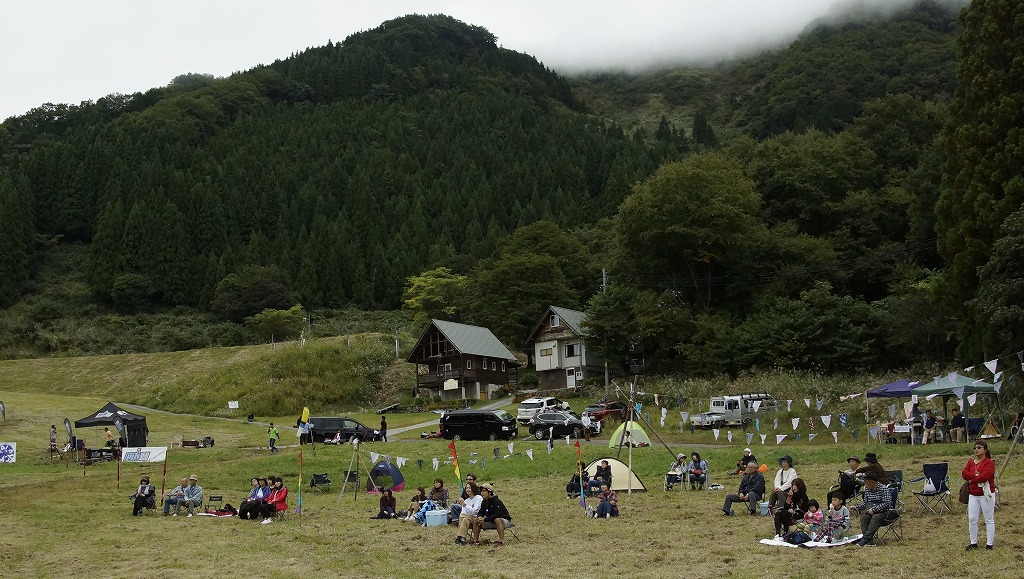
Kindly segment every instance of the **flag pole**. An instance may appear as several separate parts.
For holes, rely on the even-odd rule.
[[[302,508],[302,484],[303,480],[302,467],[303,466],[301,444],[298,453],[299,476],[297,494],[297,505],[296,510],[299,520],[299,524],[301,528]]]
[[[164,497],[166,477],[167,465],[167,454],[165,451],[165,457],[163,467],[162,479],[161,490],[161,501]]]

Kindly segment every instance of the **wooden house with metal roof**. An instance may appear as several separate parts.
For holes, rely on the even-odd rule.
[[[539,388],[543,390],[574,388],[587,378],[604,375],[605,360],[588,349],[582,325],[585,318],[584,312],[554,306],[550,306],[529,336],[527,346],[533,348],[535,368],[539,378]],[[619,375],[623,372],[616,366],[609,369],[613,375]]]
[[[519,366],[517,359],[505,345],[487,328],[434,319],[430,323],[412,350],[406,362],[417,364],[416,379],[416,392],[418,397],[424,395],[437,396],[444,400],[459,399],[490,399],[501,388],[509,384]]]

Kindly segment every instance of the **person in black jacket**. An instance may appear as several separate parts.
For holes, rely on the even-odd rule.
[[[505,528],[511,524],[511,517],[505,505],[495,494],[493,488],[490,484],[482,484],[480,489],[483,500],[479,514],[474,522],[473,535],[474,543],[479,543],[479,534],[483,523],[493,523],[498,533],[498,540],[494,546],[503,546]]]
[[[727,495],[722,510],[726,516],[732,516],[731,506],[733,502],[739,502],[743,501],[747,502],[749,515],[757,515],[757,503],[765,494],[766,483],[762,474],[758,471],[756,462],[750,462],[746,465],[744,474],[736,494]]]
[[[808,508],[808,498],[806,485],[801,478],[794,479],[790,488],[784,505],[775,512],[774,520],[776,531],[776,539],[780,539],[789,531],[789,527],[803,519],[804,514]]]

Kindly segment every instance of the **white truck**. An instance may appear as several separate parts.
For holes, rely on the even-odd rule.
[[[778,402],[766,392],[756,392],[743,394],[711,397],[708,411],[691,417],[691,424],[696,427],[709,428],[717,428],[729,426],[737,427],[746,426],[756,414],[760,414],[768,412],[773,413],[777,410]]]

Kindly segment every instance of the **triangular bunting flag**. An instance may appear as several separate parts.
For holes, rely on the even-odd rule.
[[[821,421],[821,422],[827,429],[830,425],[831,421],[831,415],[824,415],[819,417]]]
[[[689,416],[689,412],[680,412],[680,416],[681,422],[687,422]]]
[[[805,398],[804,401],[807,408],[810,408],[811,403],[811,399],[807,398]]]
[[[799,417],[795,418],[792,418],[792,423],[793,431],[797,429],[799,425],[800,419]]]
[[[964,396],[964,388],[963,386],[959,386],[952,389],[953,393],[957,396],[957,398],[962,400]],[[962,411],[962,407],[961,405],[961,409]]]
[[[998,394],[1001,392],[1002,380],[998,381],[993,384],[995,392]]]
[[[476,459],[472,459],[468,462],[472,465],[477,464],[478,461]]]
[[[795,436],[795,440],[796,442],[800,442],[802,439],[802,434],[798,433]]]
[[[776,417],[773,421],[773,429],[776,430],[778,429],[778,420]]]
[[[993,375],[996,373],[998,363],[998,359],[994,359],[989,361],[985,362],[985,365]]]
[[[486,470],[486,459],[481,459],[480,462],[481,462],[481,466],[483,470]]]
[[[750,445],[754,436],[753,433],[749,433],[746,433],[746,445]]]
[[[720,429],[716,428],[713,429],[713,434],[716,441],[718,440],[720,432]]]
[[[893,404],[889,406],[888,411],[890,419],[891,419],[895,418],[896,412],[896,406],[897,405]]]
[[[733,433],[731,430],[727,432],[727,439],[731,444],[733,437]]]
[[[977,399],[977,395],[975,392],[974,394],[970,394],[968,397],[968,401],[971,406],[975,406]]]
[[[808,442],[814,441],[813,440],[816,435],[815,433],[809,433],[808,436]]]
[[[1004,372],[1000,371],[994,374],[993,381],[999,381],[1002,379],[1003,373]]]
[[[756,400],[752,402],[752,407],[754,412],[757,413],[761,405],[762,401],[758,400]]]
[[[812,417],[814,416],[808,417],[808,426],[810,430],[814,430],[815,426],[814,417]]]
[[[432,461],[433,471],[437,471],[439,467],[439,461],[437,458],[433,458]]]
[[[788,400],[786,401],[787,405],[787,411],[789,411],[791,410],[792,400]]]
[[[376,463],[378,460],[380,456],[378,453],[370,451],[372,452],[368,453],[370,454],[371,462]]]
[[[776,435],[777,443],[777,445],[781,444],[781,442],[785,439],[787,435],[783,434],[781,435]]]
[[[760,436],[761,444],[764,445],[766,440],[767,435],[765,434],[761,434]]]
[[[838,443],[838,434],[836,431],[832,431],[831,433],[834,439],[835,443]]]
[[[565,438],[566,444],[571,446],[571,440],[570,442],[571,435],[567,435]]]
[[[660,395],[656,394],[654,396],[654,404],[657,406],[659,406],[659,396]]]
[[[880,427],[875,426],[873,427],[869,427],[869,437],[873,439],[877,440],[880,432],[881,431]]]
[[[530,458],[531,462],[534,458],[533,457],[533,451],[532,449],[528,449],[526,452],[526,455]]]
[[[760,432],[761,428],[760,427],[760,421],[759,419],[755,419],[755,430],[758,432]]]
[[[904,403],[904,408],[905,414],[907,419],[911,418],[912,413],[914,404],[912,401],[907,401],[909,402]]]
[[[839,415],[839,419],[842,427],[846,429],[847,425],[849,417],[848,413],[842,413]]]
[[[512,454],[513,452],[514,442],[510,442],[507,446],[509,453]]]
[[[825,401],[824,399],[817,399],[816,402],[816,408],[819,412],[820,411]]]

